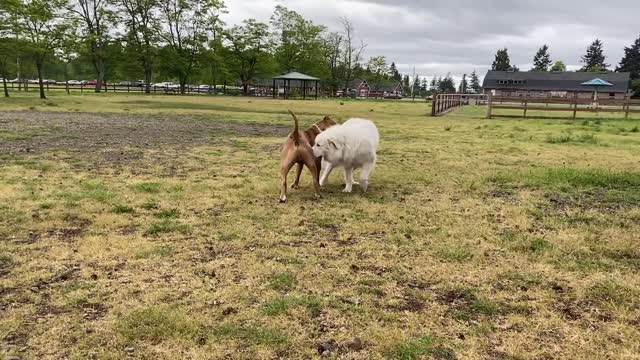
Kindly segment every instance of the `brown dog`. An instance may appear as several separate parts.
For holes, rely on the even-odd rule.
[[[280,196],[280,202],[283,203],[287,201],[287,176],[292,166],[297,163],[297,172],[292,188],[298,188],[303,165],[306,165],[312,173],[316,198],[320,198],[320,190],[319,181],[321,166],[321,158],[316,158],[313,153],[312,147],[314,146],[316,136],[330,127],[338,124],[327,116],[322,120],[314,124],[304,132],[299,131],[299,122],[296,115],[290,110],[289,111],[294,120],[294,128],[293,132],[289,134],[288,138],[283,147],[281,154],[281,173]]]

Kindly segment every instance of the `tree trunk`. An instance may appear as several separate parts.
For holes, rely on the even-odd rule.
[[[145,74],[145,91],[146,95],[151,93],[151,89],[152,73],[153,71],[151,62],[149,60],[145,60],[144,62]]]
[[[38,75],[39,85],[40,95],[40,99],[46,99],[45,91],[44,88],[42,70],[43,66],[43,62],[41,61],[37,61],[36,63]]]
[[[8,86],[7,88],[6,74],[3,78],[3,85],[5,97],[9,98]]]
[[[66,92],[68,95],[70,94],[68,80],[68,64],[66,61],[64,64],[64,68],[65,84],[65,88]]]
[[[22,91],[21,71],[21,64],[20,57],[17,57],[16,64],[16,68],[18,84],[18,91]]]
[[[181,95],[184,95],[186,92],[186,83],[187,81],[186,76],[180,76],[179,81],[180,88],[179,90]]]
[[[97,78],[95,90],[96,93],[100,93],[104,84],[105,75],[104,62],[102,58],[98,58],[97,57],[95,66],[96,68],[96,72]]]

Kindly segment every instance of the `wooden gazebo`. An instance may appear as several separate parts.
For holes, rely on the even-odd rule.
[[[314,98],[317,99],[319,91],[319,83],[320,79],[304,74],[297,72],[290,72],[290,73],[274,77],[273,80],[273,98],[275,99],[280,96],[279,89],[283,88],[283,95],[284,99],[289,99],[293,93],[292,89],[299,89],[303,99],[307,98],[309,87],[309,83],[313,84],[313,90]],[[292,81],[294,85],[292,88]]]

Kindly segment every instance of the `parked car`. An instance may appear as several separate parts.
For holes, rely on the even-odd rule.
[[[27,83],[32,84],[38,84],[39,82],[39,80],[37,79],[31,79],[27,80]]]
[[[132,82],[128,81],[122,81],[116,84],[117,86],[128,87],[132,86]]]
[[[82,82],[78,80],[68,80],[68,82],[67,83],[72,86],[77,86],[82,84]]]
[[[131,86],[136,87],[144,87],[146,83],[144,80],[136,80],[138,81],[133,81],[131,84]]]
[[[214,90],[212,89],[214,88],[209,85],[205,85],[203,84],[198,86],[198,92],[211,92],[209,91]]]
[[[89,80],[85,82],[85,85],[88,85],[93,86],[97,84],[97,80]]]
[[[162,82],[158,83],[154,83],[152,86],[156,88],[169,88],[175,85],[174,83],[170,82]]]

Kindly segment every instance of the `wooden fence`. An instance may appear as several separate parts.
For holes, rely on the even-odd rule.
[[[473,101],[477,105],[486,103],[486,95],[482,94],[439,94],[435,95],[432,104],[432,109],[431,116],[438,116],[446,113],[455,108],[465,106],[463,105],[468,105]]]
[[[631,114],[640,113],[640,100],[633,100],[628,98],[622,99],[603,99],[595,100],[587,98],[583,99],[576,96],[572,98],[546,97],[498,97],[488,94],[487,114],[486,118],[501,117],[520,117],[520,115],[499,114],[495,114],[495,110],[517,110],[522,111],[522,117],[527,118],[527,111],[562,112],[569,112],[573,115],[569,118],[576,119],[578,112],[601,113],[624,113],[626,119]]]
[[[211,88],[207,89],[194,87],[185,86],[185,94],[192,95],[215,95],[219,94],[230,95],[240,95],[244,92],[242,88],[234,87],[228,87],[224,84],[215,88]],[[77,85],[55,84],[44,83],[44,87],[45,91],[61,91],[78,92],[82,93],[87,92],[95,92],[95,85],[87,85],[81,84]],[[127,93],[145,93],[145,87],[132,85],[106,84],[102,87],[102,92]],[[35,83],[7,83],[8,88],[11,92],[18,90],[28,92],[39,92],[39,84]],[[180,94],[180,89],[176,87],[171,87],[151,86],[150,90],[152,94]],[[253,96],[261,96],[257,95],[249,94]]]

